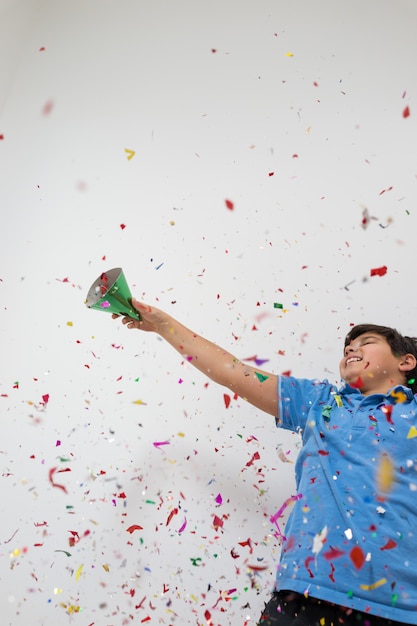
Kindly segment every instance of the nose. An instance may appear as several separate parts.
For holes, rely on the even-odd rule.
[[[351,343],[345,347],[345,355],[347,355],[352,352],[354,352],[356,351],[358,347],[358,343]]]

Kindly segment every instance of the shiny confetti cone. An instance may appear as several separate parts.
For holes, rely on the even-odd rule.
[[[114,268],[106,272],[103,272],[90,287],[85,303],[88,307],[93,309],[130,317],[140,320],[140,315],[133,306],[131,292],[121,268]]]

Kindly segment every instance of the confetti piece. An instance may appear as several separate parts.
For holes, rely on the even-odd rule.
[[[360,547],[361,546],[354,546],[351,550],[349,556],[356,569],[361,569],[363,566],[365,562],[365,555],[363,551]]]
[[[137,524],[133,524],[125,530],[131,534],[135,531],[137,530],[141,530],[144,528]]]
[[[274,308],[283,309],[283,305],[284,304],[280,303],[275,302],[274,304]]]
[[[392,391],[390,395],[394,398],[396,399],[397,403],[405,403],[407,400],[407,396],[404,392],[400,391]]]
[[[246,467],[250,467],[254,462],[255,460],[259,460],[260,458],[260,454],[257,452],[255,452],[250,460],[246,463]]]
[[[390,491],[392,487],[394,480],[394,467],[392,462],[389,456],[385,453],[380,456],[377,469],[376,479],[377,487],[379,492],[386,493]]]
[[[291,52],[288,52],[284,54],[286,55],[284,56],[288,57],[292,57],[295,55]]]
[[[388,550],[395,548],[397,545],[397,544],[394,540],[390,539],[389,539],[385,545],[380,548],[381,551]]]
[[[215,515],[213,519],[213,527],[214,527],[216,531],[220,528],[222,528],[224,524],[223,520],[216,515]]]
[[[385,578],[383,578],[369,585],[363,584],[360,585],[361,589],[368,590],[370,591],[375,589],[387,583],[387,579]]]
[[[56,467],[49,469],[49,480],[52,486],[55,487],[56,487],[64,491],[64,493],[67,493],[67,490],[65,486],[54,482],[53,477],[56,471],[57,471],[57,467]]]
[[[225,393],[223,396],[226,410],[228,408],[229,408],[231,400],[231,396]]]
[[[410,115],[410,110],[408,106],[406,106],[403,111],[402,115],[405,119],[409,117]]]
[[[75,574],[75,579],[77,582],[80,578],[83,568],[83,564],[81,564],[78,568]]]
[[[54,106],[54,105],[53,101],[49,101],[47,102],[46,102],[42,110],[42,114],[45,116],[50,114]]]
[[[180,528],[179,527],[178,533],[181,534],[185,529],[187,525],[187,520],[188,519],[184,518],[184,521]]]
[[[274,515],[270,517],[270,522],[275,524],[278,532],[274,534],[277,538],[281,538],[284,540],[287,538],[282,534],[278,522],[278,518],[282,517],[283,513],[288,506],[293,503],[302,498],[302,494],[298,494],[294,496],[291,496],[285,500],[283,504],[280,508]]]
[[[135,156],[135,151],[129,149],[125,149],[125,151],[127,155],[127,159],[130,160]]]
[[[260,374],[262,373],[255,372],[255,374],[258,379],[261,383],[266,381],[269,377],[266,375]]]
[[[217,504],[221,505],[223,501],[221,494],[220,493],[216,496],[215,500]]]
[[[170,513],[168,516],[166,523],[166,526],[168,526],[174,516],[174,515],[178,514],[178,508],[174,508]]]
[[[126,227],[127,226],[123,223],[122,224],[121,222],[120,227],[123,231]]]
[[[169,443],[171,442],[167,440],[165,441],[159,441],[153,442],[153,446],[157,448],[160,448],[162,446],[171,444]]]
[[[67,557],[71,557],[72,556],[70,552],[63,550],[55,550],[55,552],[57,552],[64,553]]]
[[[407,435],[407,439],[411,439],[412,438],[417,437],[417,429],[415,426],[411,426],[409,431]]]
[[[370,270],[370,276],[384,276],[387,272],[387,266],[381,266],[383,267],[375,268]]]
[[[227,199],[226,198],[225,203],[226,207],[230,210],[233,210],[234,208],[234,204],[231,200]]]

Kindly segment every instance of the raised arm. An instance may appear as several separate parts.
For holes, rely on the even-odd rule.
[[[197,334],[160,309],[139,302],[133,298],[132,303],[139,312],[142,319],[138,321],[126,316],[121,320],[128,328],[154,332],[158,334],[194,366],[213,381],[227,388],[258,408],[276,417],[278,409],[277,400],[277,375],[272,374],[245,364],[233,355],[210,341]]]

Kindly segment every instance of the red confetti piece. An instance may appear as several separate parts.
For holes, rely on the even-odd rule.
[[[309,574],[310,578],[314,578],[314,576],[309,566],[310,564],[310,563],[315,561],[315,557],[311,556],[310,556],[306,558],[304,563],[307,570]]]
[[[255,452],[252,457],[251,460],[246,463],[246,467],[250,467],[254,462],[255,460],[259,460],[260,458],[260,454],[257,452]]]
[[[67,490],[65,486],[54,482],[53,477],[56,471],[57,471],[57,467],[56,467],[49,469],[49,480],[52,486],[63,490],[65,494],[66,492],[67,494]]]
[[[120,227],[123,231],[126,227],[127,226],[123,223],[122,224],[121,222]]]
[[[345,552],[337,548],[330,547],[330,550],[327,551],[323,553],[323,556],[327,561],[338,558],[344,555],[346,553]]]
[[[390,539],[389,539],[385,545],[380,548],[381,551],[388,550],[395,548],[397,545],[397,544],[394,540]]]
[[[216,515],[215,515],[213,519],[213,526],[217,532],[218,528],[222,528],[224,524],[223,520]]]
[[[170,513],[168,517],[166,522],[166,526],[168,526],[174,516],[174,515],[178,514],[178,508],[174,508]]]
[[[230,210],[233,210],[234,208],[234,204],[231,200],[227,199],[226,198],[225,203],[226,207]]]
[[[408,106],[407,105],[404,109],[402,114],[403,118],[408,118],[410,115],[410,110]]]
[[[350,554],[350,558],[356,569],[361,569],[363,566],[365,562],[365,555],[363,551],[360,547],[361,546],[355,546],[351,549]]]
[[[135,531],[137,530],[141,530],[144,528],[137,524],[135,524],[130,526],[125,530],[131,534]]]
[[[231,400],[231,399],[230,395],[226,394],[224,394],[223,397],[224,397],[224,401],[226,409],[229,408]]]
[[[384,405],[381,409],[382,411],[385,415],[388,423],[392,424],[394,423],[391,417],[393,406],[394,405],[389,405]]]
[[[207,609],[204,614],[205,620],[206,618],[207,623],[209,626],[212,625],[211,614]]]
[[[0,134],[0,140],[4,140],[4,135],[2,134]]]

